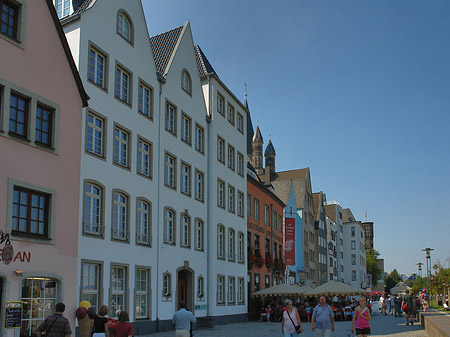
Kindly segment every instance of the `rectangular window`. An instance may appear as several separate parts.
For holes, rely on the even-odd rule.
[[[229,104],[228,107],[228,120],[233,126],[235,123],[235,110],[233,106]]]
[[[235,286],[235,277],[230,276],[228,279],[228,303],[231,304],[235,304],[236,297]]]
[[[356,281],[356,270],[352,270],[352,281]]]
[[[356,244],[354,240],[352,240],[351,243],[351,249],[354,250],[356,249]]]
[[[176,136],[176,118],[177,112],[175,107],[169,103],[166,103],[165,125],[165,129],[169,132]]]
[[[109,313],[109,317],[118,317],[121,311],[126,311],[127,309],[126,307],[127,271],[126,267],[120,266],[112,266],[111,271],[111,296]]]
[[[244,205],[244,199],[243,201],[244,195],[242,192],[238,191],[237,198],[237,215],[243,217],[244,215],[243,209]]]
[[[195,134],[195,141],[196,139],[195,146],[196,150],[203,154],[204,152],[204,129],[200,126],[197,124],[196,123]]]
[[[261,284],[260,275],[259,273],[255,273],[254,276],[254,283],[255,291],[259,291],[261,288]]]
[[[48,237],[49,233],[49,207],[50,195],[36,191],[23,189],[18,187],[14,187],[13,198],[12,221],[12,234],[18,236]]]
[[[265,275],[265,288],[269,288],[270,286],[270,275]]]
[[[182,113],[181,122],[181,140],[190,145],[191,143],[191,120],[187,115],[183,114]]]
[[[80,301],[89,301],[91,305],[94,309],[97,313],[101,303],[101,276],[100,272],[101,268],[101,265],[96,263],[82,263],[82,283]]]
[[[217,245],[218,257],[220,259],[225,259],[225,229],[223,226],[219,225],[218,228],[218,241]]]
[[[89,63],[88,80],[102,88],[106,89],[106,76],[107,64],[106,60],[107,60],[106,56],[95,48],[91,47],[89,53]]]
[[[273,226],[274,230],[277,230],[278,226],[277,221],[277,214],[275,210],[272,211],[272,216]]]
[[[225,208],[225,184],[222,180],[218,180],[217,197],[217,203],[218,207]]]
[[[138,138],[138,142],[137,165],[137,172],[147,177],[151,177],[152,175],[152,145],[148,142],[140,138]]]
[[[201,276],[198,277],[197,289],[197,293],[198,299],[203,300],[204,296],[204,278]]]
[[[256,198],[254,198],[254,218],[257,220],[261,219],[260,218],[260,203],[258,199]]]
[[[191,196],[191,167],[185,163],[181,163],[181,193]]]
[[[228,167],[233,170],[235,169],[235,150],[233,146],[229,145],[228,146]]]
[[[203,251],[204,247],[204,238],[203,240],[204,233],[204,228],[203,221],[196,219],[195,222],[195,249],[201,251]]]
[[[238,175],[243,176],[244,174],[244,156],[240,153],[238,151],[237,160],[237,171]]]
[[[355,237],[355,228],[353,225],[351,228],[351,237]]]
[[[217,304],[224,304],[225,302],[225,276],[221,275],[218,275],[217,278]]]
[[[237,113],[237,128],[239,132],[243,133],[244,128],[243,117],[240,113]]]
[[[181,218],[181,222],[180,226],[181,234],[180,245],[183,247],[189,248],[191,245],[191,237],[190,222],[190,218],[186,215],[182,215]]]
[[[117,67],[116,69],[115,84],[115,97],[128,104],[131,104],[130,94],[131,92],[130,87],[131,89],[131,74],[121,67]]]
[[[165,158],[165,179],[164,181],[166,186],[176,189],[176,161],[175,157],[172,156],[166,153]]]
[[[265,204],[264,207],[264,221],[265,225],[269,226],[270,224],[270,210],[269,206]]]
[[[137,319],[148,318],[149,316],[148,308],[149,308],[149,269],[136,268],[135,284],[135,299],[136,317]]]
[[[243,304],[245,299],[244,295],[245,293],[245,282],[244,278],[238,278],[238,302],[239,304]]]
[[[39,105],[38,104],[36,112],[36,131],[35,136],[36,142],[50,147],[52,146],[53,120],[53,116],[54,112],[50,109]]]
[[[92,183],[85,183],[84,192],[84,208],[83,229],[83,233],[86,234],[98,235],[99,236],[103,234],[104,227],[102,221],[103,195],[103,189],[99,185]]]
[[[238,262],[243,263],[244,261],[244,242],[245,242],[244,238],[244,234],[240,232],[239,234],[238,232]]]
[[[104,142],[105,128],[104,130],[105,123],[103,119],[92,113],[88,111],[87,116],[87,120],[86,143],[86,150],[89,152],[101,157],[104,157]]]
[[[260,250],[260,236],[256,234],[254,234],[254,247],[255,251],[258,250]]]
[[[129,168],[129,133],[123,129],[116,126],[114,132],[114,163]]]
[[[217,96],[217,111],[223,116],[225,116],[225,100],[223,96],[218,93]]]
[[[129,239],[128,226],[128,218],[129,214],[128,207],[128,198],[125,194],[118,192],[113,192],[113,208],[112,231],[113,231],[112,238],[114,239],[127,241]]]
[[[217,143],[217,160],[220,162],[225,163],[224,151],[225,149],[225,142],[222,138],[218,136]]]
[[[19,10],[19,6],[18,6],[7,0],[0,1],[1,7],[0,28],[0,32],[16,40],[18,39],[18,33],[17,35],[18,26]]]
[[[150,242],[151,214],[151,205],[149,202],[139,199],[137,200],[136,225],[136,241],[137,243],[149,245],[151,241]]]
[[[9,132],[15,135],[21,136],[22,137],[27,138],[28,134],[29,110],[29,104],[28,100],[22,97],[15,94],[11,94],[10,99],[9,129]]]
[[[251,201],[251,194],[249,193],[247,193],[247,216],[251,216],[252,212],[251,211],[252,202]]]
[[[201,172],[196,170],[195,173],[195,199],[200,201],[204,201],[204,176]]]
[[[235,191],[234,187],[230,186],[228,186],[228,211],[234,213],[235,211]]]
[[[140,84],[139,82],[138,104],[138,109],[139,113],[140,113],[151,119],[153,119],[152,102],[153,93],[151,88],[141,82]]]
[[[235,261],[235,234],[234,230],[230,229],[228,232],[228,259],[231,261]]]
[[[164,219],[164,239],[165,243],[171,244],[175,244],[175,215],[174,211],[171,210],[166,208],[165,210]]]

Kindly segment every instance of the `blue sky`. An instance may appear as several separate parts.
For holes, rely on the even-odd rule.
[[[380,0],[374,1],[352,0],[270,0],[231,0],[227,1],[195,0],[143,0],[150,35],[155,35],[183,25],[185,21],[190,20],[195,43],[199,44],[220,77],[237,96],[244,100],[244,83],[248,84],[248,100],[254,126],[259,125],[266,143],[270,137],[277,151],[276,168],[282,170],[310,167],[313,191],[325,191],[328,200],[337,200],[346,208],[350,208],[357,219],[365,221],[365,209],[375,228],[375,247],[384,259],[386,272],[396,268],[401,272],[409,274],[417,271],[416,263],[425,261],[425,254],[420,250],[427,247],[435,248],[431,257],[450,267],[450,22],[448,18],[450,2],[446,0]]]

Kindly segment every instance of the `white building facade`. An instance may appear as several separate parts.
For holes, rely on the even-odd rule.
[[[364,241],[364,229],[361,222],[353,220],[353,221],[344,223],[343,225],[344,255],[346,258],[344,262],[344,278],[345,282],[359,288],[366,288],[366,263]]]

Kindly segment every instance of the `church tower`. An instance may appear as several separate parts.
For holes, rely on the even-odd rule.
[[[252,139],[252,164],[258,175],[262,175],[264,173],[263,166],[263,156],[262,152],[263,146],[263,139],[258,125]]]
[[[275,157],[276,155],[275,150],[272,143],[270,139],[266,147],[264,155],[265,157],[265,169],[267,174],[267,170],[271,174],[275,173]]]

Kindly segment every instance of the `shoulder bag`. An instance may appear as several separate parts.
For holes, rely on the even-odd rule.
[[[48,336],[49,333],[52,327],[58,318],[59,318],[63,315],[61,315],[57,317],[52,323],[49,328],[45,330],[45,333],[40,334],[43,336]]]
[[[294,326],[295,330],[297,334],[301,333],[300,326],[296,325],[295,324],[292,319],[290,315],[288,310],[286,310],[287,313],[291,321]]]

